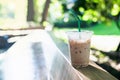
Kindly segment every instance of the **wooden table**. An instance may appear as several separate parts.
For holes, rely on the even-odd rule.
[[[72,67],[70,62],[69,53],[68,49],[66,49],[65,53],[67,53],[67,58],[64,54],[64,51],[63,51],[56,46],[56,45],[60,45],[54,41],[55,36],[50,33],[43,30],[36,30],[31,33],[18,41],[5,53],[5,57],[1,68],[2,76],[2,80],[118,80],[93,62],[90,62],[90,64],[88,67],[80,68],[77,70]]]

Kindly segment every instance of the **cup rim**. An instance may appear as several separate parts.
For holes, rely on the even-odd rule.
[[[68,31],[65,33],[74,33],[72,32],[78,33],[85,32],[93,34],[95,33],[91,30],[81,30],[80,32],[78,31]]]

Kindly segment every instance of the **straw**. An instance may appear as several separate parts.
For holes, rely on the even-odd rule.
[[[78,31],[80,32],[81,31],[80,24],[80,20],[78,16],[77,15],[74,10],[70,9],[71,12],[78,22]]]

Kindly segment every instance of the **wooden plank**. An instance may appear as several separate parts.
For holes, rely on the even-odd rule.
[[[84,80],[88,80],[86,79],[91,80],[97,80],[95,79],[102,80],[106,79],[113,80],[118,80],[110,74],[105,70],[92,61],[90,61],[89,66],[85,67],[77,67],[76,70],[78,73],[78,74],[83,75],[87,78]],[[68,46],[69,45],[66,46],[64,42],[60,41],[56,38],[55,39],[54,34],[50,33],[51,36],[55,43],[56,43],[57,47],[59,47],[59,48],[66,57],[67,55],[68,61],[70,58],[69,59],[70,56],[68,52],[69,52],[68,49],[69,51]],[[62,46],[63,47],[60,46],[61,44]]]
[[[66,56],[63,56],[60,50],[59,50],[51,39],[49,35],[44,31],[38,31],[25,37],[21,39],[17,42],[7,51],[5,61],[4,59],[3,68],[3,76],[4,74],[3,80],[80,80],[79,76],[73,68],[65,57]]]
[[[118,80],[112,76],[111,77],[111,73],[110,75],[107,71],[103,70],[103,69],[92,62],[90,62],[90,65],[86,67],[80,67],[76,69],[83,74],[88,78],[91,80],[97,80],[95,79],[101,80],[105,79],[112,80]]]
[[[69,59],[63,54],[63,50],[62,52],[59,48],[58,49],[55,43],[51,37],[46,31],[42,30],[38,30],[17,41],[6,53],[6,57],[5,57],[2,69],[3,75],[3,80],[97,80],[95,79],[102,80],[106,79],[111,80],[118,80],[95,64],[93,63],[92,63],[87,67],[83,68],[79,68],[79,71],[72,67],[72,66]],[[91,73],[93,74],[90,74]]]

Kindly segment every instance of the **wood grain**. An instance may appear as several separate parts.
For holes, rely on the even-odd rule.
[[[3,76],[3,80],[98,80],[106,80],[104,79],[111,80],[118,80],[115,78],[107,72],[95,64],[91,62],[89,66],[84,68],[79,68],[78,70],[72,67],[70,61],[56,45],[58,43],[55,43],[49,34],[49,33],[43,30],[35,30],[37,31],[33,31],[32,34],[27,35],[26,37],[22,38],[15,43],[5,54],[6,54],[2,67]]]

